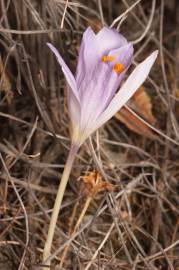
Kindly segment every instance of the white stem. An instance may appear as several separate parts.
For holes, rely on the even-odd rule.
[[[50,260],[48,260],[48,258],[51,254],[51,248],[53,239],[58,216],[66,187],[69,177],[72,167],[76,154],[79,148],[79,146],[74,144],[72,144],[66,163],[61,180],[59,186],[52,214],[48,231],[48,233],[44,248],[43,257],[43,263],[44,265],[43,270],[46,270],[50,268]]]

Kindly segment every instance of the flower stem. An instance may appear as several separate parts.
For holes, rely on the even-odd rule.
[[[43,263],[44,265],[43,270],[46,270],[50,268],[50,260],[48,260],[48,258],[51,254],[51,248],[53,239],[58,216],[66,187],[69,177],[72,167],[76,154],[80,146],[72,143],[69,153],[66,163],[61,180],[59,186],[57,193],[53,210],[52,214],[48,231],[47,237],[44,248],[43,257]]]

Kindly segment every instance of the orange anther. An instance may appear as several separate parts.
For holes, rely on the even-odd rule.
[[[124,66],[120,63],[117,63],[113,66],[113,70],[118,74],[120,73],[124,70]]]
[[[112,56],[102,56],[101,61],[104,62],[112,62],[114,59],[114,57]]]
[[[107,62],[107,56],[102,56],[101,61],[103,62]]]

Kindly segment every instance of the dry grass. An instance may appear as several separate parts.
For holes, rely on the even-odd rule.
[[[114,119],[110,121],[102,128],[82,147],[76,160],[65,196],[53,244],[53,270],[59,269],[60,260],[65,248],[69,246],[62,269],[101,269],[110,270],[114,269],[129,270],[151,269],[156,270],[179,269],[179,195],[179,128],[178,123],[179,81],[178,77],[179,59],[179,37],[177,33],[179,24],[177,13],[179,9],[179,1],[153,1],[142,0],[133,7],[135,0],[98,0],[86,1],[40,0],[0,0],[0,45],[2,61],[0,69],[1,74],[0,85],[1,96],[0,105],[0,157],[1,161],[0,180],[0,270],[21,269],[40,269],[42,251],[47,233],[50,216],[59,180],[69,150],[69,123],[66,104],[65,80],[54,57],[47,47],[45,42],[50,41],[57,46],[74,73],[81,35],[89,24],[96,30],[104,24],[114,24],[127,38],[135,43],[135,51],[134,64],[144,59],[149,53],[158,48],[160,52],[157,62],[144,85],[151,98],[157,123],[154,129],[158,139],[150,140],[134,133]],[[115,186],[114,190],[99,192],[90,204],[80,226],[75,233],[71,234],[85,203],[87,195],[84,185],[78,178],[87,172],[97,169],[104,179]]]

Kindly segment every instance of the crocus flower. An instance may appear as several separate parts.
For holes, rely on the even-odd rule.
[[[115,94],[128,69],[131,64],[133,55],[133,45],[129,42],[120,34],[116,30],[105,27],[97,34],[94,33],[90,27],[84,32],[79,53],[76,75],[74,76],[64,61],[55,47],[49,43],[47,44],[56,56],[64,74],[68,84],[68,105],[72,128],[72,140],[80,145],[84,142],[84,140],[88,137],[114,115],[130,98],[145,80],[157,56],[157,51],[153,52],[150,56],[137,66],[116,94]]]
[[[84,33],[81,44],[77,66],[76,75],[74,76],[54,46],[48,43],[48,45],[55,54],[64,74],[68,84],[68,105],[72,128],[72,143],[60,183],[57,194],[52,214],[43,254],[43,264],[50,267],[50,255],[53,237],[58,216],[65,190],[76,154],[82,143],[96,130],[108,120],[125,104],[145,80],[157,56],[157,52],[152,53],[150,56],[137,66],[128,78],[123,84],[116,95],[116,92],[128,69],[131,64],[133,55],[133,46],[120,34],[116,30],[105,27],[96,35],[89,27]]]

